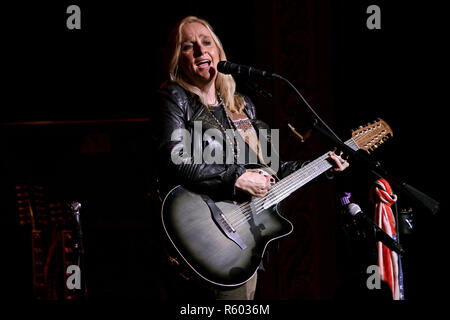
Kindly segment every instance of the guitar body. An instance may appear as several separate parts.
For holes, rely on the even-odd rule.
[[[214,284],[225,286],[236,286],[244,283],[253,276],[259,266],[268,243],[273,240],[287,235],[293,231],[293,225],[279,214],[278,204],[261,211],[252,210],[247,213],[249,220],[245,219],[234,228],[246,246],[244,250],[225,234],[213,218],[210,208],[200,195],[186,189],[181,186],[177,186],[168,193],[164,200],[161,213],[163,227],[170,241],[183,259],[200,277]],[[230,221],[243,218],[237,214],[231,215],[239,206],[227,201],[214,203]]]

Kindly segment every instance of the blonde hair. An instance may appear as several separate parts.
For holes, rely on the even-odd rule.
[[[205,20],[192,16],[188,16],[180,21],[175,27],[169,36],[166,49],[166,57],[168,60],[168,72],[170,80],[177,83],[188,91],[198,96],[203,104],[208,106],[206,99],[199,88],[189,82],[179,66],[179,60],[181,49],[182,33],[182,29],[184,25],[196,22],[202,24],[210,33],[218,49],[220,61],[226,60],[226,55],[220,40],[214,32],[210,24]],[[218,73],[215,81],[215,85],[226,107],[232,112],[241,112],[245,105],[244,98],[235,92],[236,84],[232,76]]]

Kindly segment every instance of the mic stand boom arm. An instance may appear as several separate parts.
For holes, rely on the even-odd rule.
[[[384,178],[390,182],[401,192],[402,192],[413,200],[424,209],[434,215],[438,213],[440,209],[440,203],[398,178],[389,173],[386,169],[384,169],[379,161],[372,161],[367,157],[347,146],[337,135],[319,116],[293,84],[288,80],[277,74],[273,74],[274,78],[282,80],[288,84],[294,90],[314,116],[312,123],[313,128],[335,144],[335,146],[350,156],[354,160],[364,164],[368,171],[378,178]]]

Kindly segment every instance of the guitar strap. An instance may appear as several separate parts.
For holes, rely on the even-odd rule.
[[[242,138],[249,147],[257,156],[260,162],[264,167],[270,171],[272,175],[276,176],[278,174],[266,163],[262,154],[262,148],[255,129],[251,121],[248,117],[244,112],[238,113],[232,113],[226,108],[224,108],[228,117],[232,120],[233,125]]]

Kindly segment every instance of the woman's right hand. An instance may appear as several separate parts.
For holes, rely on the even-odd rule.
[[[240,176],[236,181],[235,186],[236,188],[256,197],[262,197],[266,195],[271,186],[275,181],[273,177],[258,170],[248,170]]]

